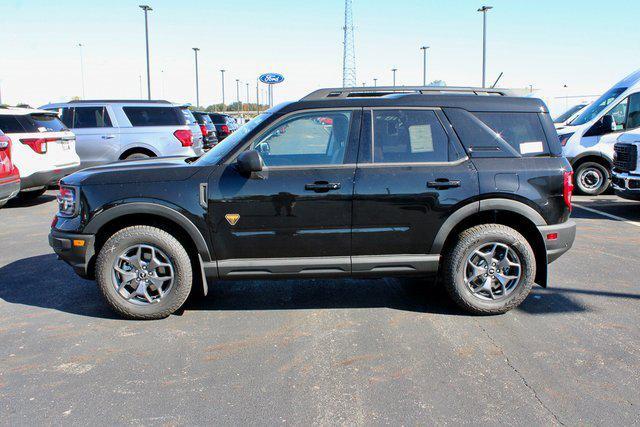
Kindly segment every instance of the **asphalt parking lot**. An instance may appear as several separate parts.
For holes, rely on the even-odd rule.
[[[536,288],[521,307],[501,317],[471,317],[459,312],[433,284],[418,280],[324,280],[267,282],[245,281],[214,284],[208,298],[190,302],[182,313],[157,322],[122,321],[107,308],[94,284],[77,277],[67,265],[55,258],[47,243],[49,225],[55,211],[54,192],[27,206],[11,202],[0,214],[0,425],[66,424],[99,425],[128,424],[376,424],[592,424],[625,425],[640,424],[640,204],[609,196],[597,198],[576,197],[574,211],[579,233],[573,250],[552,265],[550,289]],[[592,209],[632,221],[626,222],[596,213]]]

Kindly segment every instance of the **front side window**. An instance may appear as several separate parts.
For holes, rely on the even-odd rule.
[[[621,101],[607,113],[613,118],[612,131],[616,132],[624,130],[627,117],[628,106],[628,102],[629,98],[625,98],[625,99]]]
[[[608,91],[595,101],[580,114],[571,124],[576,126],[584,124],[592,120],[602,111],[616,100],[627,88],[621,87],[623,88],[615,88]]]
[[[629,97],[628,106],[628,113],[625,125],[627,129],[634,129],[640,127],[640,93],[636,93]]]
[[[343,163],[348,140],[351,117],[351,111],[327,111],[323,112],[301,113],[279,122],[267,131],[263,137],[253,144],[253,148],[260,152],[266,166],[330,165]]]
[[[185,125],[186,121],[185,117],[180,109],[176,107],[146,107],[123,107],[123,111],[131,123],[133,127],[144,126],[164,126]]]
[[[110,119],[105,107],[75,107],[75,111],[73,123],[73,128],[95,128],[112,127]],[[62,116],[64,121],[65,113],[63,110]]]
[[[373,146],[373,163],[403,163],[444,162],[448,161],[448,137],[434,111],[428,110],[395,109],[397,110],[373,110],[374,141]]]

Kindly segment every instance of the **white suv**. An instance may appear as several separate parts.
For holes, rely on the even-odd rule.
[[[0,107],[0,128],[12,141],[11,153],[13,162],[19,171],[21,180],[19,197],[25,199],[35,198],[43,194],[46,190],[47,186],[56,184],[63,177],[77,170],[80,164],[80,160],[75,149],[75,135],[61,122],[57,116],[49,111],[23,108],[5,107]]]
[[[112,162],[120,160],[167,156],[184,156],[191,157],[203,155],[202,136],[199,127],[190,125],[180,107],[166,101],[106,100],[98,101],[75,101],[45,105],[41,108],[58,113],[64,123],[77,135],[77,150],[83,168]]]

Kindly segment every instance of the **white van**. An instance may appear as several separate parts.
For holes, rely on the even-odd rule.
[[[614,145],[621,134],[626,131],[640,127],[640,70],[637,70],[619,82],[597,99],[566,127],[558,131],[564,155],[572,164],[574,171],[574,178],[576,189],[583,194],[592,195],[601,194],[609,188],[611,181],[611,173],[613,165]]]

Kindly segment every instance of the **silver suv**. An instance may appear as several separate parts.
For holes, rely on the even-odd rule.
[[[196,122],[190,123],[181,107],[165,101],[112,100],[95,100],[91,101],[76,101],[44,105],[42,109],[56,111],[62,120],[76,134],[76,151],[80,158],[82,168],[113,162],[119,160],[167,156],[199,156],[203,154],[202,141],[202,134]]]

